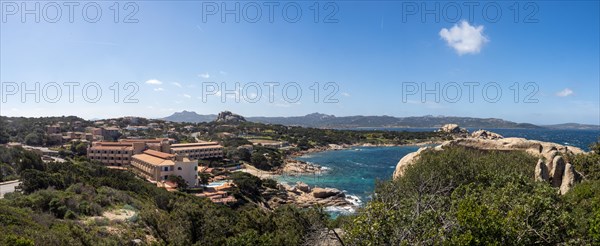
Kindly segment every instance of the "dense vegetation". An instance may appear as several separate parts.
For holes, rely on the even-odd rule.
[[[238,202],[228,207],[214,204],[206,199],[179,192],[168,192],[139,179],[129,172],[108,169],[77,157],[84,154],[88,144],[76,142],[60,152],[73,159],[65,163],[43,163],[35,153],[18,148],[0,148],[0,181],[21,178],[21,193],[13,193],[0,200],[0,245],[64,245],[127,244],[135,239],[161,245],[300,245],[330,224],[344,228],[345,245],[443,245],[553,245],[557,244],[600,245],[600,142],[591,147],[592,153],[564,157],[584,176],[584,180],[563,196],[546,183],[533,181],[533,166],[537,160],[522,152],[483,151],[460,148],[453,148],[440,152],[425,152],[416,163],[407,168],[403,176],[396,180],[378,183],[372,200],[355,215],[341,217],[332,223],[320,209],[299,209],[288,205],[271,211],[263,205],[262,191],[276,187],[274,180],[263,180],[245,173],[235,173],[232,178],[237,187],[233,193]],[[199,139],[221,141],[229,159],[247,161],[261,169],[268,170],[281,166],[286,151],[255,146],[252,151],[238,147],[250,144],[249,139],[264,139],[290,142],[300,150],[331,144],[405,144],[417,141],[442,139],[448,137],[440,133],[375,131],[352,131],[293,127],[246,122],[233,125],[213,123],[186,124],[161,122],[164,131],[138,131],[123,136],[173,137],[182,142],[195,141],[194,132]],[[19,141],[36,145],[50,145],[43,133],[43,126],[59,120],[65,122],[82,121],[84,126],[91,123],[74,117],[32,119],[0,117],[0,142]],[[128,210],[135,215],[119,219],[112,218],[124,215]],[[118,126],[127,126],[127,121],[118,121]],[[176,133],[168,133],[167,129],[175,129]],[[223,135],[231,132],[235,137]]]
[[[5,181],[17,179],[20,173],[26,170],[33,169],[37,170],[41,170],[45,167],[39,156],[34,153],[30,151],[25,151],[20,148],[8,148],[0,147],[0,182]]]
[[[346,219],[345,228],[347,232],[346,239],[347,243],[353,245],[412,245],[416,244],[437,245],[443,244],[460,245],[515,245],[596,244],[600,243],[600,182],[597,177],[600,164],[600,152],[570,158],[579,167],[585,166],[584,175],[588,178],[564,196],[559,196],[557,190],[545,183],[534,181],[532,164],[537,160],[522,152],[505,152],[473,150],[461,148],[453,148],[440,152],[426,151],[415,163],[406,169],[404,175],[396,180],[378,184],[374,198],[357,215]]]
[[[136,239],[151,243],[177,245],[297,245],[302,243],[307,235],[323,226],[327,220],[325,214],[317,209],[300,209],[284,206],[272,211],[263,208],[255,203],[247,202],[242,206],[234,209],[221,205],[214,204],[207,199],[179,192],[168,192],[136,177],[128,172],[110,169],[84,161],[71,161],[63,163],[40,163],[24,166],[14,162],[14,157],[36,155],[18,148],[6,149],[0,146],[0,157],[13,156],[7,163],[15,169],[20,176],[22,193],[10,193],[0,200],[0,245],[92,245],[103,244],[120,245],[127,244]],[[262,181],[246,179],[248,186],[242,186],[242,194],[254,194],[261,189]],[[132,211],[135,215],[120,220],[113,219],[108,214],[122,215],[126,211]]]
[[[58,122],[62,122],[67,123],[62,126],[61,131],[65,132],[70,131],[82,131],[84,127],[91,126],[91,122],[86,121],[80,118],[74,116],[27,118],[29,117],[6,117],[0,116],[0,144],[8,142],[8,141],[25,143],[33,146],[52,145],[56,144],[46,137],[46,126],[54,124]],[[80,127],[74,127],[76,121],[82,122]]]

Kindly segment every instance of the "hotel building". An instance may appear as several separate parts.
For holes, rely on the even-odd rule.
[[[185,157],[153,150],[146,150],[139,154],[133,155],[131,159],[131,166],[135,172],[152,182],[166,181],[170,175],[174,175],[182,177],[190,187],[194,187],[198,185],[197,179],[198,179],[198,162]]]
[[[223,147],[216,142],[201,142],[197,143],[174,144],[170,145],[170,153],[187,157],[195,160],[211,158],[223,158]]]
[[[113,142],[94,142],[91,147],[88,148],[87,152],[87,156],[90,160],[97,161],[105,165],[112,166],[122,166],[129,165],[131,160],[132,155],[140,153],[146,148],[144,143],[135,143]]]
[[[210,158],[223,158],[223,147],[216,142],[208,142],[177,144],[172,144],[173,140],[166,138],[158,138],[156,139],[122,139],[117,142],[95,142],[88,148],[87,153],[88,158],[102,163],[109,166],[124,166],[130,164],[132,156],[141,153],[145,150],[151,150],[183,156],[191,160],[196,160]]]

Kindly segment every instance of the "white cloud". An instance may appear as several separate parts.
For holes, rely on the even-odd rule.
[[[472,26],[466,21],[461,21],[460,26],[456,24],[450,29],[442,28],[439,34],[447,43],[451,47],[460,55],[467,54],[475,54],[479,53],[482,47],[485,43],[489,41],[484,35],[483,32],[484,26],[481,25],[476,27]]]
[[[562,97],[566,97],[572,95],[573,93],[573,91],[571,89],[567,88],[564,89],[556,93],[556,96]]]
[[[223,71],[220,71],[218,72],[222,75],[227,75],[227,72]]]
[[[341,95],[346,97],[350,97],[350,94],[346,92],[342,92]]]
[[[159,87],[160,88],[155,88],[152,90],[157,91],[164,91],[164,89]]]
[[[187,98],[191,98],[191,96],[187,94],[183,94],[183,96]]]
[[[210,74],[206,73],[202,73],[202,74],[197,75],[202,78],[206,79],[210,78]]]
[[[161,85],[162,83],[162,82],[156,79],[151,79],[146,81],[147,84],[156,85]]]
[[[176,86],[181,88],[182,86],[180,83],[176,82],[172,82],[172,84]]]

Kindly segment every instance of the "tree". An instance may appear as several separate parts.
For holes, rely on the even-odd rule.
[[[591,180],[600,180],[600,142],[597,142],[589,146],[593,152],[581,154],[570,156],[568,158],[573,166],[574,165],[575,169],[582,173],[586,179]]]
[[[0,117],[0,144],[5,144],[9,142],[10,135],[8,134],[7,129],[7,123],[6,125],[2,117]]]
[[[244,148],[241,148],[237,149],[237,155],[239,159],[245,161],[250,162],[252,157],[251,153],[248,149]]]
[[[212,175],[208,173],[200,173],[198,177],[199,177],[199,183],[203,185],[207,185],[209,183],[209,179],[210,179]]]
[[[176,184],[177,184],[177,189],[182,190],[186,189],[188,186],[187,182],[181,176],[175,175],[169,175],[167,180]]]
[[[44,170],[45,166],[39,155],[32,151],[23,150],[19,155],[15,158],[17,162],[17,172],[21,172],[28,169],[43,170]]]
[[[86,156],[87,154],[88,143],[78,141],[71,144],[71,150],[75,155],[82,156]]]
[[[25,136],[25,142],[27,145],[36,146],[42,146],[43,144],[43,137],[39,134],[35,132],[32,132]]]
[[[254,150],[251,157],[251,161],[252,165],[259,169],[264,170],[271,170],[278,167],[282,165],[283,163],[282,157],[278,150],[268,148],[260,147]]]
[[[27,169],[21,173],[21,183],[19,187],[23,192],[27,193],[31,193],[37,190],[45,189],[51,186],[57,186],[61,187],[63,186],[60,181],[53,177],[48,173],[32,169]]]
[[[241,194],[246,196],[254,200],[258,199],[260,195],[260,191],[261,189],[262,183],[261,179],[255,176],[248,173],[242,172],[236,172],[231,175],[233,183],[234,183],[241,193]]]
[[[253,153],[251,158],[251,162],[253,166],[259,169],[266,170],[270,170],[271,168],[269,164],[268,160],[265,156],[264,153],[254,152],[256,153]]]

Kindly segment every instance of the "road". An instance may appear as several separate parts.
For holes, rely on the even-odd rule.
[[[15,188],[21,183],[17,180],[15,181],[9,181],[1,183],[0,184],[0,199],[3,198],[4,194],[15,191]]]

